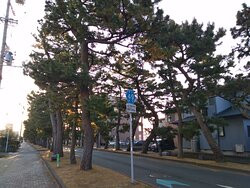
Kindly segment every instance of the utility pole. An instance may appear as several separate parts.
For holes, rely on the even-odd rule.
[[[9,136],[9,129],[6,130],[8,131],[7,134],[6,143],[5,152],[7,153],[8,152],[8,148]]]
[[[2,42],[0,58],[0,85],[1,87],[2,76],[2,72],[4,60],[4,57],[6,45],[7,34],[8,26],[9,23],[17,24],[18,21],[17,20],[11,19],[10,20],[9,15],[11,4],[10,0],[8,0],[7,3],[6,13],[5,18],[0,17],[0,21],[3,21],[4,22],[4,26]],[[16,2],[20,4],[22,3]]]
[[[7,33],[9,18],[10,1],[10,0],[7,1],[6,15],[4,19],[4,27],[3,34],[2,45],[1,49],[0,64],[0,85],[1,87],[2,73],[3,66],[4,56],[6,44]]]

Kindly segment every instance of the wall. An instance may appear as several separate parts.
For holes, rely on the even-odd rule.
[[[224,127],[225,132],[225,136],[223,137],[219,137],[220,142],[220,146],[222,150],[235,151],[235,144],[243,144],[246,148],[246,138],[244,130],[243,122],[241,117],[236,117],[234,118],[228,118],[227,120],[229,124],[228,125]],[[203,134],[200,137],[200,143],[201,149],[210,149],[210,148]],[[218,139],[217,132],[216,130],[213,134],[213,137],[216,141],[218,144]]]
[[[250,134],[249,136],[248,133],[247,126],[250,126],[250,119],[244,119],[243,121],[244,125],[244,129],[245,135],[246,146],[245,147],[246,151],[250,152],[250,136],[249,138]]]
[[[216,112],[217,114],[229,108],[230,106],[231,108],[231,103],[228,101],[220,97],[217,97],[215,98],[216,102]]]

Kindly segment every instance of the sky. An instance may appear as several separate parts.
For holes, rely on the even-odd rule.
[[[228,53],[235,42],[231,38],[229,30],[231,27],[235,26],[237,11],[242,9],[242,3],[246,3],[250,0],[161,0],[163,1],[159,4],[160,8],[164,9],[165,14],[167,14],[178,23],[184,22],[187,19],[190,23],[195,17],[199,23],[203,23],[205,26],[208,22],[213,23],[214,21],[216,28],[222,27],[227,29],[227,36],[223,38],[223,45],[218,50],[219,53]],[[33,89],[37,90],[37,88],[34,84],[32,79],[24,76],[21,68],[18,68],[3,66],[3,78],[0,90],[0,130],[5,128],[5,124],[9,123],[13,124],[14,130],[19,132],[22,123],[27,117],[27,109],[28,107],[26,97]],[[15,0],[11,0],[13,9],[15,13],[15,17],[11,10],[10,17],[17,20],[18,20],[18,25],[10,26],[8,32],[7,43],[11,51],[15,53],[13,65],[17,66],[21,66],[23,61],[29,61],[29,55],[32,50],[32,45],[35,42],[32,33],[36,33],[37,27],[38,27],[37,20],[42,18],[44,13],[44,0],[26,0],[25,6],[16,5]],[[7,0],[1,0],[0,5],[0,17],[4,17],[6,8]],[[4,24],[0,22],[0,45],[2,42],[2,32]]]
[[[3,78],[1,83],[0,94],[0,130],[5,128],[5,124],[9,123],[13,124],[14,130],[19,132],[22,122],[26,118],[27,114],[26,111],[28,107],[27,106],[26,95],[36,88],[32,79],[28,77],[23,75],[22,68],[3,66]],[[10,11],[10,18],[18,20],[18,25],[11,25],[8,27],[7,44],[11,51],[15,53],[13,64],[15,66],[21,66],[23,62],[29,60],[29,55],[32,49],[31,46],[35,43],[32,33],[36,33],[37,27],[37,20],[42,18],[43,14],[44,0],[27,0],[24,6],[19,5],[15,3],[15,0],[11,0],[12,7],[15,13],[15,17],[12,11]],[[5,17],[6,8],[7,4],[7,0],[0,0],[0,17]],[[0,41],[2,45],[2,33],[4,24],[0,21]]]

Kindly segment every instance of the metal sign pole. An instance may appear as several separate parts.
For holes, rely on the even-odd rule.
[[[131,166],[131,183],[134,183],[134,173],[133,156],[133,142],[132,129],[133,131],[132,126],[132,113],[136,113],[136,105],[134,105],[135,101],[135,97],[134,92],[131,88],[130,90],[127,90],[126,95],[127,102],[126,106],[126,110],[129,114],[130,118],[129,120],[130,126],[130,150]]]
[[[131,183],[134,183],[134,172],[133,157],[133,146],[132,131],[132,113],[129,113],[130,117],[130,149],[131,163]]]

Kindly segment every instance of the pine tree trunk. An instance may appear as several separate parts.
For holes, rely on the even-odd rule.
[[[119,96],[118,111],[117,123],[116,128],[116,148],[114,149],[119,150],[120,150],[120,141],[119,134],[119,130],[121,119],[121,102],[122,98],[121,91],[121,86],[119,86]]]
[[[74,112],[75,113],[73,126],[72,127],[72,137],[71,141],[70,156],[70,164],[76,164],[75,150],[76,140],[76,128],[77,124],[78,112],[78,96],[77,96],[75,101],[75,105]]]
[[[73,124],[72,129],[72,137],[71,141],[70,156],[70,164],[76,164],[75,150],[76,140],[76,120]]]
[[[51,100],[49,98],[49,105],[50,113],[50,117],[52,128],[52,149],[53,153],[56,153],[57,152],[56,147],[56,139],[57,141],[56,137],[57,135],[56,133],[57,129],[56,126],[57,128],[56,123],[56,117],[54,113],[51,111],[53,111],[52,108]]]
[[[134,138],[137,128],[139,124],[140,117],[138,113],[135,120],[135,121],[132,126],[132,142],[134,145]],[[127,151],[130,151],[130,141],[127,148]]]
[[[142,100],[148,111],[149,110],[151,112],[153,117],[154,117],[154,121],[153,128],[150,134],[143,145],[142,152],[143,153],[147,153],[148,149],[148,147],[150,143],[153,139],[155,136],[155,129],[158,128],[159,124],[159,119],[158,115],[155,110],[155,109],[149,102],[142,93],[140,87],[139,81],[137,80],[135,81],[138,94],[138,98],[140,98],[141,102]]]
[[[178,152],[177,157],[179,158],[183,158],[183,135],[181,134],[182,124],[182,111],[180,107],[179,102],[176,95],[176,91],[174,83],[175,79],[176,81],[176,76],[174,74],[170,73],[169,76],[169,82],[170,80],[169,86],[170,86],[173,99],[175,107],[176,107],[178,118],[178,136],[177,134],[178,142]],[[168,66],[168,69],[171,70],[171,67]]]
[[[109,142],[110,141],[106,140],[105,141],[104,149],[108,149]]]
[[[121,118],[121,111],[122,110],[118,109],[118,118],[116,128],[116,148],[114,149],[119,150],[120,150],[120,145],[119,130]]]
[[[84,103],[82,110],[82,119],[84,134],[83,154],[81,161],[80,168],[80,169],[84,170],[88,170],[92,169],[92,156],[94,140],[94,136],[92,126],[91,128],[90,116],[89,112],[85,107],[86,102],[82,102]],[[87,98],[88,100],[88,94],[87,92],[83,92],[82,91],[81,96],[82,101],[86,101]]]
[[[116,141],[115,148],[116,150],[120,150],[120,144],[119,131],[119,122],[116,126]],[[118,118],[119,118],[119,117],[118,116]]]
[[[179,158],[183,158],[183,137],[181,133],[181,128],[182,127],[178,126],[178,136],[177,134],[178,142],[178,152],[177,157]]]
[[[147,138],[144,144],[143,145],[142,153],[145,153],[145,155],[148,151],[148,147],[150,143],[154,138],[155,137],[155,133],[154,133],[156,128],[154,126],[153,129],[152,129],[150,134]]]
[[[179,158],[183,158],[183,137],[181,133],[182,125],[182,117],[180,108],[179,107],[177,103],[176,105],[178,116],[178,136],[177,134],[178,138],[178,152],[177,157]]]
[[[80,94],[82,106],[82,127],[84,131],[84,140],[83,151],[83,155],[81,160],[80,169],[84,170],[88,170],[92,169],[92,156],[94,141],[94,134],[93,130],[91,126],[90,113],[88,109],[87,108],[87,103],[89,99],[89,92],[90,94],[89,87],[89,74],[88,53],[88,45],[86,41],[83,41],[81,45],[81,61],[83,72],[85,78],[84,83],[81,83]]]
[[[56,146],[57,150],[56,154],[59,154],[61,158],[62,156],[63,158],[63,125],[61,112],[62,111],[58,110],[56,112],[57,127],[55,128],[57,128],[56,135]]]
[[[195,116],[198,122],[205,137],[215,157],[215,160],[218,162],[223,162],[224,158],[223,154],[217,144],[213,138],[211,133],[207,126],[204,122],[204,120],[202,114],[193,106],[190,108],[191,110]]]

